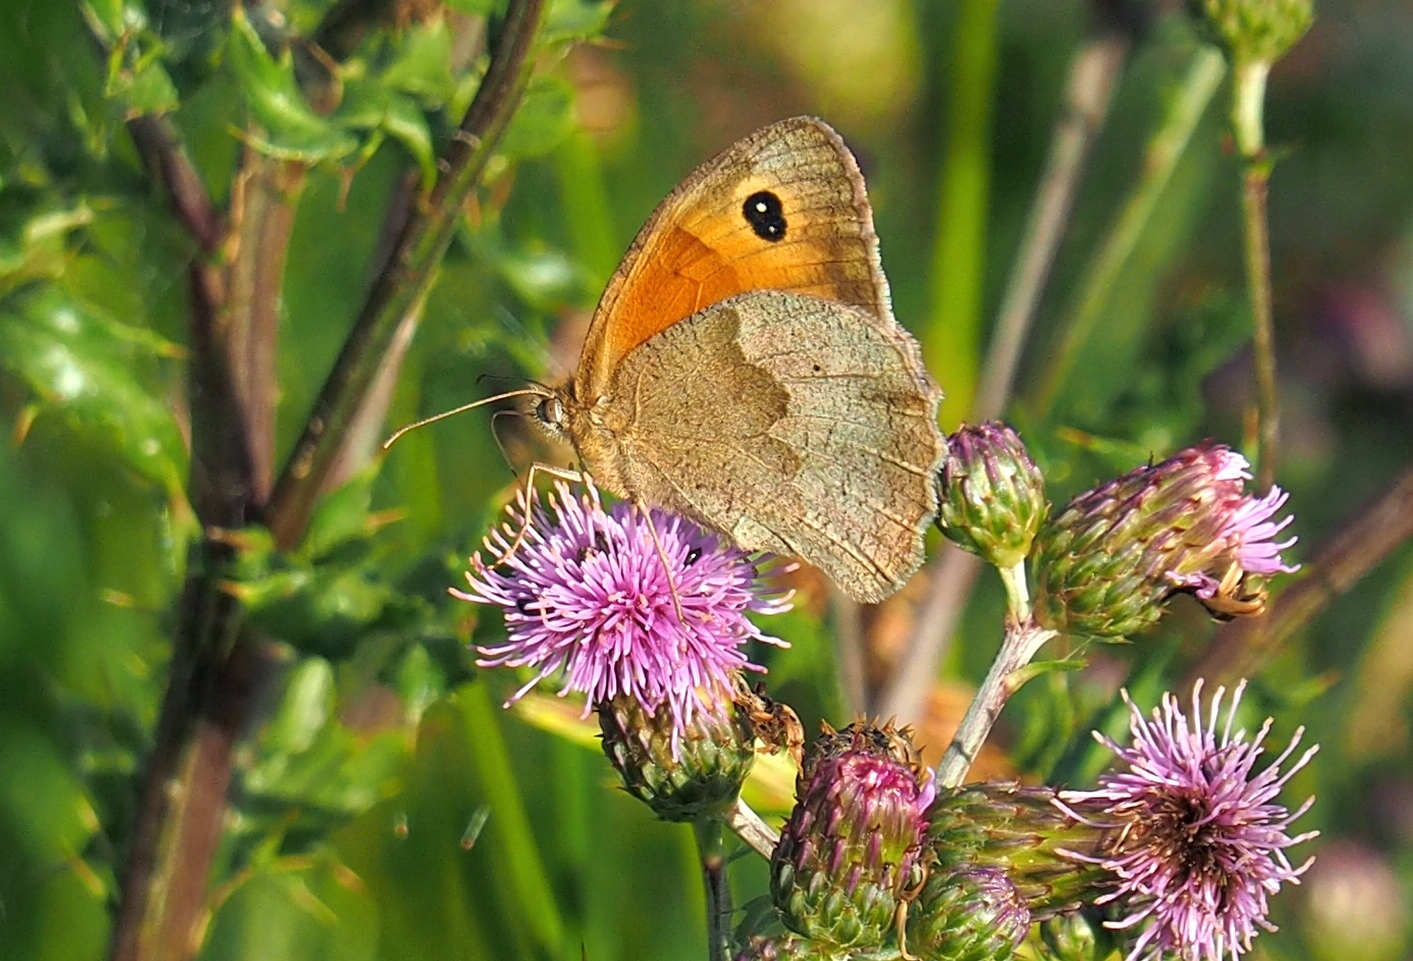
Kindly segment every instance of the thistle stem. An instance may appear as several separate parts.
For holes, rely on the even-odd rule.
[[[1253,319],[1253,347],[1257,400],[1257,489],[1264,494],[1273,483],[1278,456],[1279,408],[1275,347],[1267,204],[1270,164],[1265,148],[1262,120],[1264,97],[1270,64],[1259,61],[1237,65],[1234,74],[1232,125],[1237,146],[1243,162],[1242,188],[1243,235],[1248,291]]]
[[[696,821],[693,826],[702,869],[706,900],[708,961],[726,961],[730,953],[730,918],[733,910],[723,842],[723,825],[715,818]]]
[[[962,784],[971,765],[1008,699],[1024,681],[1012,682],[1012,675],[1028,664],[1045,642],[1057,634],[1028,620],[1008,628],[999,652],[962,721],[958,730],[936,770],[939,788],[950,789]]]
[[[767,860],[771,857],[780,836],[764,822],[756,812],[747,805],[745,801],[738,797],[733,805],[722,816],[723,821],[742,841]]]
[[[1023,560],[1010,568],[997,568],[1007,595],[1009,622],[1022,625],[1031,619],[1031,608],[1026,579],[1025,565]]]

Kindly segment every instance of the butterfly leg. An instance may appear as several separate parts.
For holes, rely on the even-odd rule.
[[[657,531],[649,508],[643,503],[635,501],[635,505],[646,520],[649,532],[666,575],[675,613],[681,625],[685,627],[686,621],[673,571]]]
[[[527,472],[525,482],[518,495],[523,504],[523,517],[521,525],[509,545],[494,558],[494,564],[502,564],[515,554],[528,532],[532,518],[531,503],[534,492],[534,482],[537,474],[543,474],[575,483],[583,483],[587,477],[583,472],[542,463],[533,462]]]

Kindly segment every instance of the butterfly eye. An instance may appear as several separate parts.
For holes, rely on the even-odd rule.
[[[534,409],[535,417],[545,426],[557,430],[562,429],[564,422],[564,407],[558,397],[550,396],[541,400]]]
[[[778,242],[785,237],[787,225],[783,212],[783,206],[778,196],[771,191],[759,191],[747,197],[741,212],[759,238],[772,242]]]

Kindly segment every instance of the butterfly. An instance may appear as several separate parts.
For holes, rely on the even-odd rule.
[[[852,153],[828,124],[804,117],[780,121],[748,135],[690,173],[661,203],[634,239],[595,310],[574,376],[557,388],[533,388],[532,418],[549,434],[572,443],[586,473],[601,487],[642,506],[665,508],[722,533],[742,549],[798,556],[821,569],[847,596],[874,603],[895,593],[923,561],[923,534],[938,511],[936,475],[947,448],[936,419],[941,393],[924,368],[918,343],[893,317],[864,182]]]

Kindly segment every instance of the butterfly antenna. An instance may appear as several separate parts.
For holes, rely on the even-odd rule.
[[[400,428],[393,433],[382,445],[385,451],[404,435],[413,430],[454,416],[484,405],[519,396],[545,396],[549,392],[538,385],[517,390],[506,392],[460,406],[428,417]]]
[[[520,411],[502,410],[492,414],[490,425],[493,439],[506,464],[510,469],[513,476],[518,476],[507,450],[497,429],[497,421],[504,416],[523,416]]]

